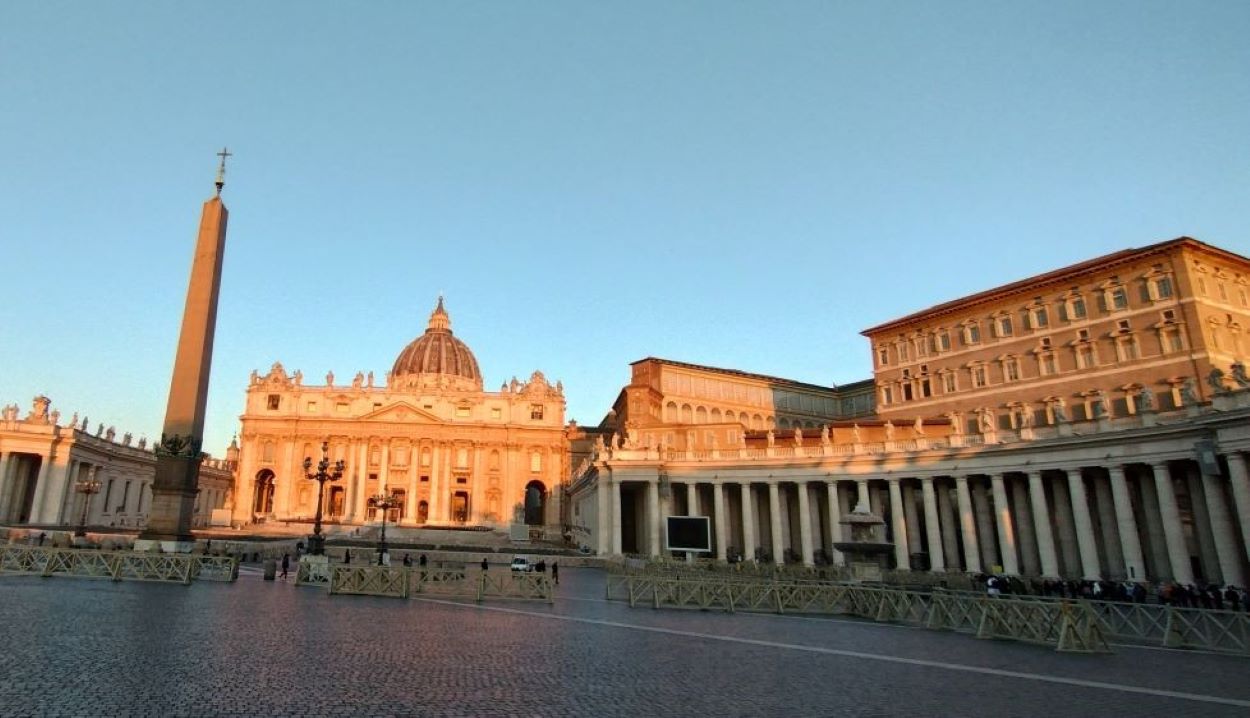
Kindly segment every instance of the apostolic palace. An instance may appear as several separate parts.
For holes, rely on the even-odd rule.
[[[832,387],[652,357],[633,362],[630,380],[598,427],[566,425],[564,388],[538,373],[487,392],[474,353],[455,335],[441,297],[423,333],[402,349],[385,378],[366,372],[313,384],[278,363],[247,380],[238,444],[200,470],[196,521],[243,528],[310,520],[318,504],[317,484],[305,479],[304,457],[343,460],[343,475],[320,496],[328,521],[353,526],[380,522],[375,497],[391,498],[387,521],[409,526],[501,528],[525,524],[601,555],[666,555],[665,516],[710,516],[712,558],[807,565],[842,564],[843,519],[858,507],[884,518],[891,566],[898,570],[990,572],[1041,577],[1208,581],[1245,585],[1250,547],[1250,383],[1243,362],[1250,345],[1250,259],[1184,236],[1082,262],[938,305],[867,329],[872,379]],[[0,522],[45,527],[77,524],[143,526],[155,461],[149,447],[74,418],[65,423],[41,395],[26,414],[8,405],[0,422]],[[106,499],[88,505],[76,488],[94,477]]]

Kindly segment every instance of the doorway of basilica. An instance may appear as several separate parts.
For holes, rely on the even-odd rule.
[[[268,469],[262,469],[256,476],[254,494],[253,513],[259,515],[269,514],[273,512],[274,483],[275,477],[274,472]]]
[[[467,491],[457,491],[453,493],[452,502],[452,519],[457,522],[462,524],[468,522],[469,512],[469,496]]]

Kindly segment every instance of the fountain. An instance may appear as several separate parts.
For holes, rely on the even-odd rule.
[[[882,582],[882,570],[885,566],[886,558],[893,548],[894,544],[885,540],[883,518],[872,513],[866,503],[860,502],[851,513],[842,518],[840,523],[850,527],[850,541],[834,542],[834,547],[846,556],[852,582]]]

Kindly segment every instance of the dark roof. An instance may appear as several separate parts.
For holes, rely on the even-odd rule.
[[[866,336],[925,318],[955,312],[976,305],[1026,291],[1035,291],[1042,285],[1066,282],[1078,276],[1102,268],[1135,260],[1147,255],[1162,253],[1184,245],[1221,256],[1234,261],[1250,262],[1247,258],[1189,237],[1180,237],[1139,248],[1129,248],[1040,274],[954,300],[935,305],[926,309],[862,330],[860,334]]]

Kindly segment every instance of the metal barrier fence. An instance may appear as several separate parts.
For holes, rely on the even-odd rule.
[[[1250,613],[1235,611],[1178,607],[1162,604],[1133,603],[1097,600],[1078,600],[1077,603],[1087,604],[1099,622],[1103,633],[1109,639],[1122,642],[1178,648],[1190,648],[1237,655],[1250,656]],[[1075,599],[1014,594],[1003,594],[996,600],[1046,602],[1071,602]],[[982,594],[967,592],[943,591],[946,595],[969,596],[976,597]]]
[[[934,629],[971,633],[980,638],[997,638],[1049,645],[1066,652],[1110,652],[1099,619],[1086,602],[1013,600],[1003,601],[981,595],[970,596],[943,592],[930,593],[874,586],[804,582],[756,582],[699,578],[695,579],[636,575],[608,575],[606,597],[610,600],[626,600],[632,607],[643,601],[656,608],[667,607],[801,613],[847,614],[878,621],[903,623]]]
[[[401,598],[415,597],[472,598],[479,602],[487,598],[505,598],[553,601],[553,583],[547,574],[494,571],[481,571],[459,568],[431,568],[336,565],[330,571],[329,594],[366,595]]]
[[[237,563],[232,557],[119,551],[100,551],[85,549],[10,546],[0,546],[0,574],[12,574],[110,579],[116,581],[126,580],[189,583],[193,580],[234,581],[238,573]]]

